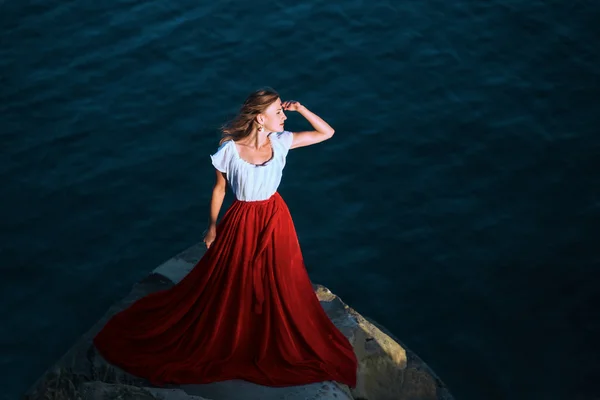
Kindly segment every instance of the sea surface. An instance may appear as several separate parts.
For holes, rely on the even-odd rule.
[[[589,1],[462,0],[350,1],[107,1],[0,0],[0,294],[0,375],[1,399],[16,399],[138,281],[165,260],[203,239],[214,173],[209,156],[216,150],[220,126],[234,115],[249,92],[263,86],[274,86],[284,100],[297,99],[337,129],[332,140],[290,152],[280,191],[292,212],[311,279],[330,288],[357,311],[381,323],[432,367],[458,399],[599,399],[600,370],[600,30],[600,3]],[[286,130],[302,130],[310,127],[300,115],[289,112]]]

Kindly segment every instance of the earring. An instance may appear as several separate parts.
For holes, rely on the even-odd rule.
[[[259,123],[258,131],[261,132],[264,130],[264,125],[260,124]]]

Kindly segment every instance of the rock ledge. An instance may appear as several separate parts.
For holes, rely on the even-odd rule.
[[[379,400],[454,400],[449,390],[427,365],[383,328],[359,314],[324,286],[314,285],[315,292],[329,317],[352,344],[359,362],[358,382],[356,388],[352,390],[345,385],[334,382],[325,382],[306,385],[280,388],[267,387],[239,380],[235,380],[197,385],[179,385],[167,388],[156,388],[143,379],[133,376],[106,362],[92,345],[92,339],[112,315],[127,307],[136,300],[152,292],[168,288],[180,280],[189,272],[204,253],[204,247],[198,244],[182,252],[159,266],[146,278],[134,285],[131,292],[121,301],[111,307],[103,317],[71,347],[69,351],[34,383],[24,396],[25,400],[52,399],[95,400],[107,399],[220,400],[323,400],[327,399],[344,400],[358,399]]]

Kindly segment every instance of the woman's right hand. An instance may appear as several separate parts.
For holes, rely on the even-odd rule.
[[[216,237],[216,227],[212,226],[206,230],[204,237],[204,240],[203,240],[207,248],[207,250],[214,241]]]

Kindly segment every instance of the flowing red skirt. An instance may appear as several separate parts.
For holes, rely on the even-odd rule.
[[[268,386],[291,386],[331,380],[356,387],[357,361],[351,344],[330,320],[317,299],[305,268],[295,228],[287,206],[279,194],[275,193],[269,200],[254,202],[234,201],[218,225],[216,240],[185,278],[169,289],[147,295],[113,317],[94,339],[94,344],[107,361],[156,385],[204,383],[235,379],[240,379]]]

